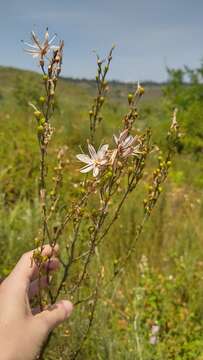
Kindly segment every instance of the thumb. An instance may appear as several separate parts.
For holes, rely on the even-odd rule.
[[[55,327],[67,319],[70,315],[73,309],[73,305],[71,302],[64,300],[61,301],[51,306],[37,315],[36,316],[41,322],[45,327],[46,331],[48,332],[52,331]]]

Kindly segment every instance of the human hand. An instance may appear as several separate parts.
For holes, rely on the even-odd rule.
[[[31,259],[33,255],[33,250],[24,254],[8,277],[4,280],[0,286],[0,356],[1,360],[31,360],[35,359],[48,335],[56,326],[64,321],[72,312],[73,306],[71,302],[63,300],[51,306],[42,312],[31,309],[29,300],[38,293],[38,274],[37,265],[31,263]],[[54,253],[50,261],[44,265],[49,267],[50,272],[58,268],[59,262],[56,256],[58,251],[57,244],[54,249]],[[48,245],[44,246],[43,255],[52,256],[52,248]],[[41,287],[48,286],[46,276],[41,279]]]

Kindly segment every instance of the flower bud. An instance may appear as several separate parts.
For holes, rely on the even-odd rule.
[[[89,113],[90,118],[93,114],[93,111],[91,109],[89,112]]]
[[[35,245],[35,247],[39,247],[40,245],[40,239],[36,237],[34,241]]]
[[[111,178],[113,174],[112,171],[108,171],[106,175],[105,176],[106,179]]]
[[[40,124],[37,128],[37,131],[40,136],[43,132],[44,130],[44,127],[41,125]]]
[[[128,100],[129,106],[132,102],[133,98],[133,94],[131,93],[129,93],[128,96]]]
[[[81,194],[85,194],[86,192],[86,190],[82,187],[79,188],[79,193]]]
[[[37,119],[39,120],[41,116],[42,115],[40,111],[36,111],[35,110],[34,115],[36,118]]]
[[[100,104],[102,105],[104,102],[105,99],[102,95],[99,99]]]
[[[46,100],[44,96],[40,96],[39,101],[40,103],[44,104]]]
[[[145,92],[144,87],[143,87],[139,85],[137,91],[139,96],[142,96],[144,93]]]
[[[44,125],[46,121],[44,117],[41,117],[40,120],[40,125]]]

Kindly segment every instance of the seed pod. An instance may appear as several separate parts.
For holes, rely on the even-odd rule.
[[[44,127],[41,125],[40,124],[37,128],[38,135],[41,135],[44,131]]]
[[[40,120],[40,125],[44,125],[46,121],[44,117],[41,117]]]
[[[105,99],[102,95],[99,99],[100,104],[102,105],[104,102]]]
[[[141,96],[143,95],[145,91],[144,87],[140,86],[138,86],[138,95]]]
[[[44,104],[46,100],[44,96],[40,96],[39,101],[40,103]]]
[[[34,116],[35,116],[37,120],[39,120],[41,116],[42,115],[40,111],[36,111],[34,112]]]
[[[129,106],[131,104],[133,99],[133,96],[130,92],[128,95],[128,100]]]

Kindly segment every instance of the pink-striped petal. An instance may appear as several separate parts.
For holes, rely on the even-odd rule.
[[[26,42],[23,41],[23,44],[30,47],[34,49],[38,49],[37,45],[30,44]]]
[[[120,143],[124,141],[128,135],[129,131],[130,130],[126,129],[120,134],[119,139],[119,141]]]
[[[86,173],[92,170],[94,166],[93,164],[91,165],[87,165],[80,169],[81,174],[82,173]]]
[[[55,39],[57,35],[55,34],[48,43],[50,45]]]
[[[98,159],[97,154],[94,148],[91,144],[88,144],[88,149],[90,154],[93,159],[97,160]]]
[[[85,163],[90,164],[92,163],[92,161],[88,155],[83,154],[80,154],[76,155],[76,158],[81,161]]]
[[[102,159],[106,153],[108,149],[109,145],[107,144],[104,145],[103,144],[99,150],[98,149],[97,155],[98,159]]]
[[[125,147],[127,147],[132,146],[135,141],[135,138],[131,135],[130,135],[124,140],[123,145]]]

